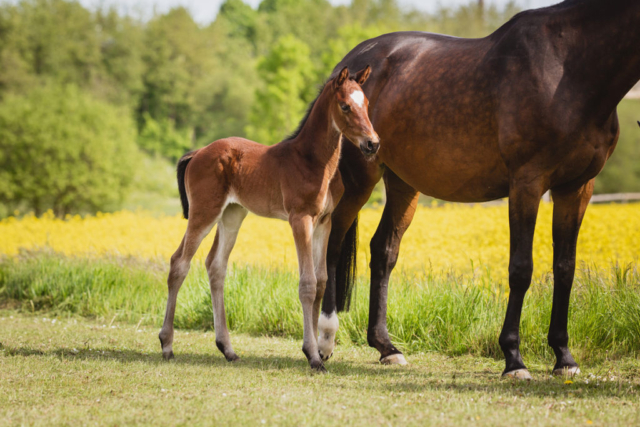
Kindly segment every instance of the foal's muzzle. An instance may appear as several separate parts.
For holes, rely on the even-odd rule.
[[[368,156],[375,155],[378,151],[380,147],[380,143],[378,139],[365,139],[360,145],[361,150],[364,154]]]

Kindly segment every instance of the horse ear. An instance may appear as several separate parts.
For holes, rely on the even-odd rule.
[[[367,64],[367,67],[356,74],[355,80],[356,80],[358,84],[362,86],[367,80],[370,76],[371,72],[371,66]]]
[[[335,86],[338,87],[342,86],[344,83],[349,77],[349,72],[348,67],[344,67],[338,76],[335,81]]]

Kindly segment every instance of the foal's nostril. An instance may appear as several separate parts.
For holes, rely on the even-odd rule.
[[[374,145],[373,141],[369,140],[367,142],[367,150],[371,152],[375,151],[374,150]]]

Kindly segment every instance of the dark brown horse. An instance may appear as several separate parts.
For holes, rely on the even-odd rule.
[[[371,289],[368,342],[380,352],[382,363],[407,363],[399,350],[391,343],[386,326],[387,287],[398,256],[400,242],[412,219],[420,193],[453,202],[483,202],[509,196],[510,233],[509,298],[505,322],[498,341],[507,360],[504,375],[520,378],[530,378],[519,351],[519,326],[524,297],[530,285],[533,270],[532,245],[540,197],[550,189],[554,202],[553,227],[555,288],[548,342],[558,358],[553,372],[574,374],[580,371],[568,348],[567,316],[575,268],[576,244],[580,226],[593,190],[593,182],[616,146],[619,133],[616,106],[640,78],[640,0],[569,0],[552,7],[522,12],[490,36],[480,39],[463,39],[418,32],[388,34],[362,43],[345,57],[336,69],[374,64],[375,72],[363,88],[370,101],[370,117],[382,140],[376,161],[366,160],[359,151],[345,144],[340,169],[346,192],[334,214],[328,254],[329,282],[322,311],[328,316],[348,303],[353,263],[356,216],[382,175],[388,196],[381,222],[371,242]]]
[[[214,226],[218,225],[213,246],[206,260],[206,266],[210,282],[217,346],[229,362],[239,359],[232,348],[226,322],[223,291],[228,260],[243,221],[249,211],[261,216],[288,220],[292,229],[297,252],[300,273],[299,296],[303,308],[304,330],[303,350],[312,368],[323,371],[323,354],[332,354],[338,324],[336,317],[319,319],[320,306],[327,281],[326,261],[327,245],[331,227],[331,214],[344,192],[338,169],[342,135],[365,150],[377,145],[379,140],[368,117],[368,102],[360,87],[370,75],[371,68],[367,66],[350,79],[347,66],[326,84],[296,133],[285,141],[269,147],[241,138],[228,138],[216,141],[197,151],[185,155],[178,163],[178,181],[185,218],[189,220],[182,243],[172,257],[168,281],[168,298],[164,323],[159,336],[164,358],[173,359],[174,316],[178,292],[190,268],[191,261],[202,241]]]

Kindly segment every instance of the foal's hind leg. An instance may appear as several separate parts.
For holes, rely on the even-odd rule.
[[[317,224],[313,239],[313,252],[315,271],[317,281],[316,292],[316,297],[313,307],[313,330],[317,335],[319,355],[324,362],[332,356],[335,346],[335,336],[338,329],[339,323],[337,315],[334,310],[329,316],[324,313],[320,314],[320,309],[324,295],[328,278],[327,269],[327,250],[328,242],[331,231],[331,216],[327,215]]]
[[[204,237],[208,234],[214,225],[220,212],[220,208],[201,214],[191,211],[187,230],[181,244],[178,249],[171,258],[171,264],[168,279],[168,297],[164,322],[159,337],[162,347],[163,357],[168,360],[174,357],[172,349],[174,330],[174,318],[178,292],[190,268],[190,263]]]
[[[553,220],[553,232],[554,254],[553,270],[554,274],[554,288],[552,312],[548,338],[548,342],[555,354],[557,361],[553,371],[555,375],[574,375],[579,373],[580,371],[568,348],[568,338],[567,328],[570,297],[575,271],[576,245],[581,224],[593,191],[593,180],[577,190],[571,191],[552,191],[554,205]]]
[[[214,244],[206,260],[206,265],[209,276],[214,318],[214,325],[216,336],[216,345],[228,361],[234,361],[239,358],[232,349],[226,319],[224,301],[224,284],[229,256],[234,246],[241,225],[248,211],[239,205],[233,204],[226,208],[219,222]]]

